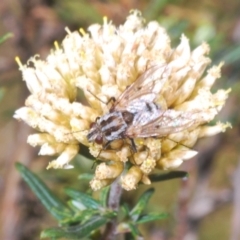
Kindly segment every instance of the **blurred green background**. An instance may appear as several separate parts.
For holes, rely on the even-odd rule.
[[[207,139],[203,139],[193,148],[199,151],[197,157],[183,164],[180,169],[190,172],[188,180],[175,180],[153,184],[157,190],[148,207],[148,211],[168,212],[171,216],[166,220],[152,223],[142,227],[146,239],[153,240],[207,240],[211,239],[224,240],[240,240],[240,171],[239,144],[240,60],[240,1],[232,0],[205,0],[201,1],[181,0],[122,0],[118,1],[98,0],[60,0],[56,1],[52,0],[1,0],[0,9],[0,37],[11,32],[14,36],[0,45],[0,188],[1,192],[0,205],[0,239],[7,240],[30,240],[39,239],[39,234],[42,229],[47,227],[56,226],[55,220],[51,217],[22,180],[13,165],[17,160],[26,165],[40,176],[56,194],[64,199],[63,190],[64,186],[73,186],[81,190],[88,189],[88,182],[78,181],[78,174],[91,171],[92,162],[86,162],[79,158],[74,159],[75,168],[71,170],[46,170],[47,162],[52,159],[36,155],[39,149],[34,149],[26,144],[27,136],[34,131],[23,123],[19,123],[12,118],[15,110],[24,105],[24,100],[29,94],[13,57],[19,56],[24,64],[32,55],[39,54],[43,60],[48,54],[56,39],[60,43],[66,34],[64,29],[67,25],[72,31],[81,27],[85,29],[94,22],[102,23],[102,17],[106,16],[117,25],[123,23],[130,10],[136,8],[141,10],[146,20],[157,20],[166,28],[172,39],[172,47],[177,46],[182,32],[190,39],[190,43],[193,49],[203,41],[210,43],[212,64],[217,64],[222,61],[226,62],[222,71],[222,78],[218,80],[213,89],[232,87],[232,91],[226,105],[219,115],[218,120],[231,122],[234,127],[221,134]],[[130,206],[146,187],[140,186],[137,192],[125,192],[123,198]]]

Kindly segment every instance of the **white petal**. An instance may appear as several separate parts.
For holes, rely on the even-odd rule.
[[[68,145],[59,157],[55,160],[49,163],[47,169],[52,168],[56,168],[54,169],[60,168],[64,168],[77,154],[79,150],[79,146],[77,145]]]

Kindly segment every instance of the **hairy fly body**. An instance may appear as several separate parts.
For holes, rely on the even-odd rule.
[[[124,134],[126,131],[130,123],[131,124],[132,123],[134,115],[132,113],[125,111],[124,112],[118,111],[113,111],[101,117],[97,118],[95,122],[91,124],[91,128],[87,136],[89,142],[93,142],[94,141],[99,144],[104,144],[104,148],[106,148],[108,143],[112,142],[111,141],[125,137]]]
[[[167,71],[166,66],[156,66],[151,68],[145,72],[131,85],[127,88],[117,100],[116,99],[110,109],[109,113],[97,118],[95,122],[91,124],[89,132],[87,136],[89,142],[95,142],[98,144],[103,144],[103,148],[106,148],[111,141],[118,139],[127,138],[131,139],[134,151],[136,151],[135,145],[132,139],[136,137],[131,135],[133,134],[128,134],[128,130],[132,126],[137,127],[141,127],[145,125],[158,117],[161,111],[159,106],[154,103],[155,95],[160,92],[160,90],[166,81],[170,71]],[[156,88],[160,88],[159,90]]]
[[[148,69],[133,82],[114,102],[108,113],[102,116],[97,118],[95,122],[91,124],[89,132],[87,136],[89,142],[95,142],[98,144],[102,144],[104,149],[113,141],[117,139],[130,139],[132,144],[133,150],[137,151],[134,143],[134,138],[163,137],[169,134],[181,131],[194,125],[195,121],[196,112],[190,112],[178,111],[170,109],[166,109],[158,103],[159,95],[160,97],[164,85],[169,78],[171,73],[171,69],[165,65],[158,65]]]

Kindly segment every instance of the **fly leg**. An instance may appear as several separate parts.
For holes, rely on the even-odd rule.
[[[103,149],[104,150],[106,150],[108,148],[112,141],[108,141],[104,144]]]
[[[136,145],[133,139],[131,138],[129,138],[129,139],[131,143],[131,147],[133,152],[136,153],[137,151]]]
[[[116,101],[115,97],[110,97],[110,98],[107,102],[108,105],[111,101],[114,102]]]
[[[96,99],[105,104],[108,105],[111,101],[114,102],[116,101],[115,97],[111,97],[107,102],[104,101],[98,97],[88,89],[87,90],[88,92],[96,98]]]

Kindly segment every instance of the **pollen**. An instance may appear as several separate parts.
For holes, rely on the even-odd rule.
[[[17,57],[19,56],[15,57],[15,60],[20,68],[20,70],[23,66],[19,57]]]
[[[54,41],[54,45],[56,50],[57,50],[61,49],[59,47],[59,45],[57,41]]]

